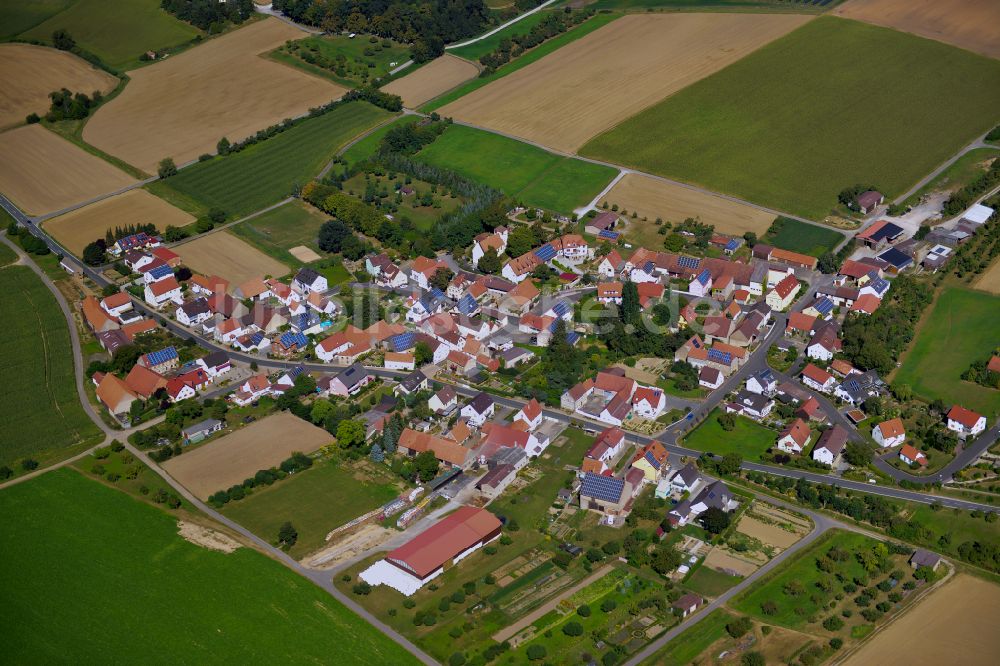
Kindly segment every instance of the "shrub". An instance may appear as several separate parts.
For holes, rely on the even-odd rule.
[[[443,612],[447,612],[450,608],[450,601],[446,598],[444,598],[439,601],[438,607],[439,611]]]
[[[591,609],[588,604],[583,604],[577,608],[577,614],[583,617],[590,617],[592,613]]]
[[[461,627],[455,627],[451,628],[448,633],[450,637],[457,639],[463,634]]]
[[[741,617],[726,625],[726,630],[732,638],[739,638],[752,629],[753,624],[749,617]]]
[[[835,650],[839,650],[843,644],[843,640],[839,638],[832,638],[829,642],[830,647]]]
[[[103,476],[106,470],[104,466],[98,463],[92,466],[91,471],[94,474],[98,476]]]
[[[604,612],[607,613],[611,612],[617,608],[617,603],[612,599],[607,599],[601,603],[600,609]]]
[[[761,604],[761,610],[764,615],[772,616],[778,614],[778,607],[772,600],[767,600]]]
[[[766,662],[764,656],[759,652],[747,652],[741,659],[742,666],[764,666]]]
[[[845,625],[842,619],[836,616],[829,616],[823,623],[824,628],[831,632],[840,630]]]
[[[460,652],[454,652],[449,659],[449,666],[461,666],[466,663],[466,659],[464,653]]]
[[[416,604],[414,600],[408,598],[403,600],[402,604],[406,609],[410,609],[414,608]]]
[[[464,603],[465,599],[465,594],[460,591],[455,591],[450,598],[452,602],[457,604]]]
[[[357,595],[366,596],[371,593],[371,586],[366,582],[362,581],[362,582],[355,584],[352,588],[353,593]]]
[[[566,635],[572,637],[577,637],[583,635],[583,627],[578,621],[571,621],[562,626],[562,632]]]
[[[548,653],[546,649],[543,645],[535,644],[528,647],[526,651],[526,654],[529,660],[536,661],[544,659]]]

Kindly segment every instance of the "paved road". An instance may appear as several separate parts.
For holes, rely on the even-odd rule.
[[[519,15],[495,28],[475,38],[451,45],[445,46],[445,50],[457,49],[477,42],[487,38],[495,34],[525,18],[540,11],[558,0],[547,0],[547,1],[531,10]]]
[[[929,174],[916,183],[915,185],[906,192],[895,199],[894,204],[900,204],[913,195],[937,177],[960,158],[967,153],[977,148],[990,147],[996,147],[985,142],[986,132],[965,146],[956,154],[944,162]]]

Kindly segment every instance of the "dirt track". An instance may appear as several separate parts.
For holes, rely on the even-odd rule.
[[[911,33],[946,43],[994,58],[1000,58],[1000,3],[995,0],[852,0],[832,11],[834,15],[854,19]]]
[[[654,15],[631,15],[621,18],[537,61],[438,110],[442,115],[514,135],[566,152],[574,152],[588,140],[677,91],[701,79],[807,22],[811,17],[796,15],[670,13]]]
[[[117,86],[119,80],[110,74],[67,52],[45,47],[27,44],[12,43],[0,45],[0,81],[4,82],[0,89],[0,129],[24,122],[26,116],[33,112],[44,115],[50,104],[49,93],[64,88],[91,96],[94,91],[108,93]]]
[[[17,128],[0,134],[0,191],[14,201],[22,211],[34,215],[52,212],[127,186],[136,182],[133,178],[101,159],[90,154],[66,140],[36,124]]]
[[[224,231],[202,236],[174,247],[174,251],[181,257],[185,265],[198,272],[218,275],[228,280],[235,286],[252,278],[269,276],[278,277],[288,274],[288,267],[258,250],[239,238]]]
[[[117,226],[152,223],[162,232],[168,226],[184,226],[196,220],[193,216],[142,189],[134,189],[127,192],[89,205],[44,222],[43,228],[73,253],[79,255],[87,244],[98,238],[103,238],[107,229]]]
[[[478,75],[478,70],[475,65],[456,56],[446,54],[408,75],[393,81],[383,87],[383,91],[392,94],[399,95],[407,108],[415,108],[468,80]]]
[[[155,173],[158,162],[169,155],[179,164],[215,150],[217,142],[224,136],[232,141],[242,139],[265,127],[340,97],[345,88],[260,56],[285,42],[307,36],[303,32],[275,18],[269,18],[240,29],[161,62],[129,73],[131,79],[122,93],[99,110],[86,126],[83,133],[84,140],[150,173]]]

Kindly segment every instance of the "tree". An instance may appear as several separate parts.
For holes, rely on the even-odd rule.
[[[489,247],[479,260],[477,266],[480,271],[487,274],[496,274],[500,272],[501,268],[501,262],[495,249]]]
[[[629,280],[623,285],[622,300],[622,304],[620,310],[620,318],[623,324],[627,325],[638,326],[641,324],[641,309],[638,292],[636,284]]]
[[[75,48],[76,44],[74,39],[66,29],[58,29],[53,32],[52,37],[53,44],[58,50],[70,51]]]
[[[227,137],[223,137],[218,141],[217,146],[217,151],[219,155],[227,155],[230,151],[231,144]]]
[[[531,228],[525,225],[518,225],[509,232],[506,252],[511,258],[515,258],[524,254],[532,250],[536,244],[536,238],[534,233]]]
[[[291,523],[287,521],[280,526],[278,534],[278,544],[285,549],[290,548],[295,545],[298,536],[297,531]]]
[[[159,178],[164,179],[176,175],[178,171],[173,159],[168,157],[160,161],[158,167],[158,174]]]
[[[719,534],[727,528],[730,522],[730,517],[728,513],[716,507],[710,507],[699,517],[699,521],[705,530],[712,534]]]
[[[662,575],[666,575],[678,567],[682,561],[682,556],[675,548],[665,543],[661,543],[654,551],[650,563],[651,567],[658,573]]]
[[[455,652],[450,656],[449,661],[449,666],[461,666],[466,663],[466,658],[463,652]]]
[[[104,246],[96,242],[92,242],[85,247],[82,254],[83,261],[88,265],[93,266],[98,266],[104,263],[105,259],[105,251]]]
[[[827,252],[819,257],[817,266],[820,271],[825,274],[830,274],[834,273],[838,270],[837,257],[831,252]]]
[[[430,363],[433,359],[433,352],[428,343],[424,341],[421,341],[416,344],[414,349],[415,363],[417,367]]]
[[[873,454],[872,446],[866,442],[860,441],[849,441],[846,446],[844,452],[844,458],[847,463],[856,467],[862,467],[866,466],[871,462]]]
[[[753,248],[757,244],[758,240],[756,233],[748,231],[744,233],[743,237],[748,247]]]
[[[717,418],[717,422],[719,423],[723,430],[728,431],[734,430],[735,426],[735,417],[730,413],[721,413]]]
[[[577,614],[582,617],[590,617],[592,613],[591,609],[588,604],[583,604],[577,608]]]
[[[749,617],[743,616],[731,622],[726,625],[726,630],[732,638],[740,638],[753,628],[753,624]]]
[[[741,468],[743,460],[739,453],[731,452],[724,455],[721,461],[717,465],[718,473],[724,475],[731,475],[737,473]]]
[[[359,445],[364,442],[365,436],[365,427],[362,422],[348,419],[344,419],[338,424],[336,436],[339,445],[344,448],[350,448]]]
[[[437,476],[440,464],[431,451],[425,451],[418,454],[413,460],[416,471],[421,482],[428,482]]]
[[[450,282],[455,275],[453,271],[446,267],[440,267],[435,272],[429,281],[430,286],[437,288],[443,292],[447,289]]]
[[[385,457],[382,447],[377,443],[372,446],[369,456],[372,461],[376,463],[381,463],[384,461]]]
[[[612,599],[607,599],[602,602],[600,607],[601,611],[605,613],[609,613],[613,611],[617,608],[617,603]]]
[[[207,215],[209,220],[214,224],[218,224],[223,222],[226,217],[226,213],[222,208],[214,207],[209,210]]]
[[[777,605],[771,600],[766,600],[761,605],[761,609],[764,615],[773,616],[777,614],[779,609]]]
[[[766,661],[762,653],[754,651],[743,654],[741,661],[742,666],[765,666]]]
[[[571,621],[562,626],[562,632],[566,635],[572,637],[577,637],[583,635],[583,627],[578,621]]]
[[[353,236],[349,227],[340,220],[333,219],[326,222],[320,227],[317,241],[320,248],[325,252],[334,253],[341,252],[345,241]]]
[[[544,659],[547,654],[547,650],[543,645],[537,644],[531,644],[526,651],[526,655],[530,661],[538,661]]]
[[[334,410],[334,406],[329,400],[321,399],[317,399],[313,404],[310,413],[310,418],[314,424],[323,424],[330,413]]]

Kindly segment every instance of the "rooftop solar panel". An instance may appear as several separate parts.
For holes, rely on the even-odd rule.
[[[617,232],[607,230],[603,230],[599,232],[598,237],[611,240],[615,240],[621,235]]]
[[[644,456],[644,457],[650,464],[654,469],[659,470],[660,468],[660,464],[658,460],[653,456],[652,452],[647,451]]]
[[[396,352],[405,351],[415,346],[415,336],[413,332],[407,332],[405,333],[399,334],[390,338],[390,344]]]
[[[613,477],[609,477],[593,474],[588,472],[584,477],[581,488],[581,494],[588,497],[592,497],[603,501],[616,502],[620,500],[624,486],[624,480]]]
[[[551,308],[556,315],[560,317],[564,316],[566,313],[570,312],[570,308],[569,304],[565,301],[559,301]]]
[[[540,260],[544,261],[548,261],[556,256],[556,251],[549,243],[540,247],[533,252]]]
[[[576,331],[568,331],[566,336],[567,344],[573,345],[579,340],[580,336]]]
[[[699,267],[701,261],[697,258],[684,256],[681,256],[678,261],[679,265],[684,268],[694,269]]]
[[[732,354],[729,352],[725,352],[715,349],[710,349],[708,352],[708,357],[710,360],[717,361],[727,364],[727,365],[731,363],[732,358]]]
[[[735,239],[731,239],[726,243],[725,248],[727,250],[732,251],[736,250],[739,246],[739,242]]]
[[[433,286],[430,291],[431,296],[436,299],[445,299],[445,294],[441,290]]]
[[[703,285],[707,284],[711,277],[710,273],[706,268],[696,277],[697,281]]]
[[[250,341],[252,345],[258,345],[264,340],[265,336],[263,332],[258,331],[251,336]]]
[[[160,279],[168,276],[173,274],[172,269],[166,264],[155,267],[148,272],[149,275],[155,279]]]
[[[814,305],[815,309],[822,314],[826,314],[832,311],[834,307],[834,303],[830,300],[826,298],[822,298]]]
[[[149,364],[155,366],[179,357],[175,348],[176,347],[170,346],[170,347],[147,354],[147,360]]]
[[[461,313],[467,315],[474,311],[477,306],[477,302],[470,294],[466,294],[459,302],[457,307]]]

